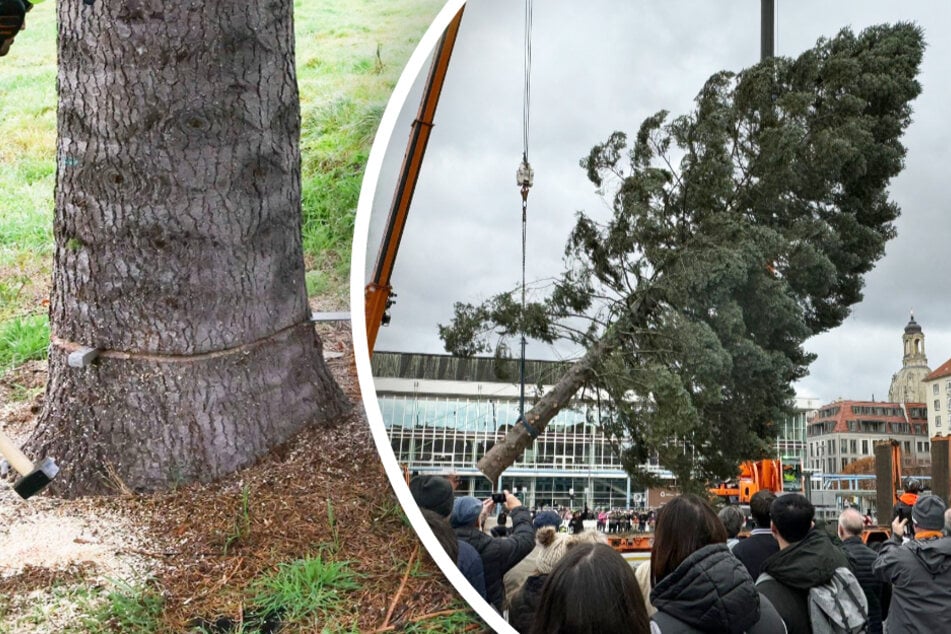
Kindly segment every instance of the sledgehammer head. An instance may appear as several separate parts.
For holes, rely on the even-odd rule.
[[[23,499],[27,499],[39,492],[47,486],[60,471],[54,460],[50,458],[46,458],[42,463],[31,472],[19,479],[14,485],[14,489]]]

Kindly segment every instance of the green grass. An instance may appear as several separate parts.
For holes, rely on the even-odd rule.
[[[26,286],[30,283],[29,277],[21,273],[14,273],[12,272],[0,280],[0,307],[12,307],[17,304],[21,294]],[[0,317],[10,317],[1,312]]]
[[[375,522],[383,522],[392,519],[398,520],[403,526],[410,527],[411,525],[402,507],[396,499],[392,499],[378,505],[373,511],[373,517]]]
[[[38,6],[30,13],[26,29],[19,34],[10,53],[0,61],[0,292],[4,282],[3,271],[24,255],[33,258],[48,258],[52,250],[53,191],[55,164],[56,95],[55,91],[56,69],[54,2]]]
[[[258,614],[281,614],[282,621],[302,625],[321,622],[336,611],[347,610],[346,602],[350,593],[361,588],[357,575],[350,568],[349,562],[340,562],[319,556],[281,564],[273,574],[256,580],[252,583],[250,603]]]
[[[65,613],[73,615],[81,614],[85,615],[84,609],[89,603],[93,591],[84,586],[56,584],[44,592],[41,601],[35,596],[28,599],[6,597],[7,605],[2,614],[3,622],[0,626],[0,632],[15,631],[49,631],[49,622],[57,619],[57,615]],[[73,626],[62,627],[63,634],[78,634],[87,630],[78,622]],[[9,630],[3,628],[9,626]]]
[[[107,580],[104,584],[91,585],[84,583],[55,583],[41,592],[33,593],[29,596],[4,597],[0,613],[0,632],[55,631],[64,634],[112,634],[116,632],[146,634],[164,632],[161,617],[164,601],[161,591],[152,580],[132,582],[124,580]]]
[[[302,157],[303,243],[310,268],[324,272],[325,284],[315,288],[314,293],[339,295],[338,303],[345,306],[354,218],[366,159],[386,102],[412,50],[444,2],[440,0],[390,0],[386,3],[349,1],[329,3],[304,2],[295,1],[295,19],[297,23],[297,58],[302,110]]]
[[[86,605],[87,613],[81,620],[86,632],[90,634],[106,634],[114,632],[133,632],[143,634],[161,631],[161,617],[164,605],[164,598],[155,584],[149,581],[135,584],[122,580],[113,581],[115,588],[103,596],[90,599]]]
[[[241,497],[238,512],[236,516],[232,527],[225,539],[223,550],[223,555],[227,556],[230,548],[235,545],[247,539],[250,535],[251,530],[250,497],[250,486],[244,485],[241,491]]]
[[[43,314],[13,318],[0,324],[0,373],[7,369],[21,364],[27,361],[46,358],[50,335],[48,317]]]
[[[400,631],[406,634],[439,634],[465,631],[473,625],[481,626],[481,622],[473,611],[466,605],[460,602],[457,606],[457,611],[409,623],[402,627]]]
[[[316,270],[310,270],[305,275],[305,281],[308,297],[311,297],[323,295],[330,291],[331,285],[327,272]]]
[[[328,298],[327,306],[348,307],[348,281],[354,216],[367,155],[385,104],[408,57],[445,0],[339,0],[335,2],[295,1],[296,52],[302,116],[302,212],[303,242],[308,270],[319,272],[320,282],[308,281],[309,293]],[[55,180],[56,74],[56,47],[55,2],[38,4],[28,15],[27,28],[19,35],[9,54],[0,61],[0,310],[0,319],[28,311],[28,298],[20,296],[10,303],[1,295],[14,262],[27,258],[49,260],[52,252],[53,188]]]

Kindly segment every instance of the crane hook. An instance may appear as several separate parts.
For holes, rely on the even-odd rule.
[[[523,159],[517,170],[516,176],[517,178],[517,183],[521,188],[522,201],[526,203],[529,190],[533,184],[534,171],[528,162],[525,154],[523,154]]]

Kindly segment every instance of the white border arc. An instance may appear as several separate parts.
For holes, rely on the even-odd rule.
[[[373,203],[385,154],[394,133],[398,117],[406,102],[416,80],[425,69],[426,63],[452,19],[465,4],[465,0],[448,0],[426,32],[411,56],[400,77],[385,109],[369,155],[358,203],[352,250],[350,288],[353,341],[359,384],[367,417],[379,455],[391,484],[411,524],[435,562],[460,594],[488,625],[498,632],[515,633],[514,629],[475,591],[439,544],[415,502],[404,479],[402,471],[392,450],[384,425],[374,386],[367,342],[364,298],[367,245]]]

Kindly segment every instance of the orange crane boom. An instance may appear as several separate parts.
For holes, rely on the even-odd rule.
[[[436,48],[416,118],[413,122],[409,140],[403,160],[380,247],[373,270],[373,276],[365,288],[365,310],[368,346],[371,357],[380,326],[390,321],[386,312],[395,297],[390,282],[400,243],[433,124],[433,120],[460,25],[465,4],[448,25]]]

